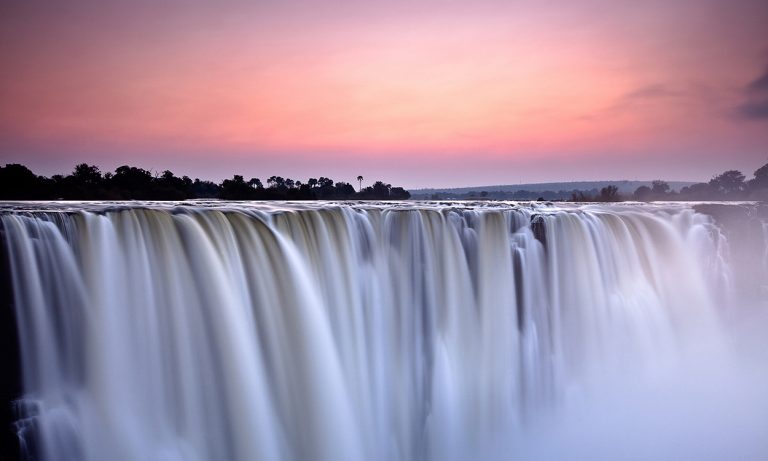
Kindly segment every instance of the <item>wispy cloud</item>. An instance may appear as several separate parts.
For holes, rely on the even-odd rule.
[[[745,89],[745,101],[736,108],[736,113],[740,118],[750,120],[768,120],[768,66],[765,71],[757,78],[748,84]]]
[[[640,106],[652,103],[656,103],[681,96],[681,92],[664,84],[659,83],[655,83],[638,87],[621,95],[610,105],[594,113],[578,117],[582,120],[594,120],[609,116],[614,116],[622,112],[635,110]]]
[[[629,92],[624,95],[618,100],[616,105],[619,107],[635,101],[642,100],[665,98],[679,96],[679,92],[671,89],[667,86],[662,84],[653,84],[651,85],[644,86]]]
[[[767,66],[765,72],[759,77],[753,81],[748,85],[748,91],[753,92],[768,92],[768,68]]]

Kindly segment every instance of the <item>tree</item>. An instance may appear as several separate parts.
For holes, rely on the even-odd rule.
[[[651,190],[653,194],[657,196],[661,196],[665,195],[670,191],[670,187],[668,183],[664,181],[660,180],[655,180],[652,182],[652,186]]]
[[[224,180],[221,185],[220,194],[220,198],[232,200],[244,200],[253,199],[255,195],[255,191],[251,186],[251,185],[245,182],[243,176],[239,175],[234,175],[232,180]]]
[[[101,173],[98,167],[94,165],[90,165],[83,163],[75,166],[72,176],[79,184],[91,186],[97,185],[101,183],[102,177]]]
[[[618,187],[614,185],[609,185],[602,188],[600,192],[600,200],[603,201],[610,202],[619,200]]]
[[[272,176],[267,179],[267,184],[269,188],[281,191],[283,191],[287,188],[286,179],[280,176]]]
[[[571,200],[575,202],[583,202],[592,201],[592,197],[589,193],[589,191],[577,190],[573,190],[571,196]]]
[[[364,179],[362,175],[356,176],[359,183],[359,187],[358,191],[362,191],[362,183],[363,179]]]
[[[717,197],[717,193],[709,183],[698,183],[690,186],[687,186],[681,189],[680,194],[681,198],[688,200],[705,200],[715,198]]]
[[[149,171],[139,168],[123,165],[116,169],[111,181],[111,185],[122,198],[131,199],[148,199],[153,198],[153,183],[154,179]]]
[[[745,188],[745,176],[740,172],[736,170],[729,170],[711,179],[709,183],[718,193],[727,196],[733,196],[742,192]]]
[[[389,192],[389,198],[393,200],[405,200],[410,199],[411,195],[408,191],[401,187],[392,187]]]
[[[192,182],[190,178],[186,176],[179,178],[174,175],[171,171],[165,170],[160,176],[153,181],[155,185],[153,196],[163,200],[183,200],[192,197]]]
[[[354,188],[351,184],[344,182],[337,182],[334,187],[335,189],[335,195],[341,198],[346,199],[352,197],[355,193]]]
[[[7,164],[4,168],[0,166],[0,199],[32,199],[45,198],[42,186],[43,181],[25,166],[18,164]]]
[[[263,185],[259,178],[252,178],[248,181],[248,185],[256,189],[263,189]]]
[[[376,181],[373,186],[373,192],[375,196],[382,198],[388,198],[389,196],[391,185],[383,183],[382,181]]]
[[[198,198],[219,198],[221,186],[211,181],[202,181],[197,177],[192,184],[191,189],[192,196]]]
[[[754,171],[754,179],[751,180],[749,185],[752,190],[768,189],[768,164],[766,164]]]
[[[634,191],[633,196],[636,200],[645,201],[649,200],[652,194],[652,189],[649,187],[644,185],[639,187]]]

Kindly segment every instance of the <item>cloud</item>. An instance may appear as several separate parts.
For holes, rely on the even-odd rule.
[[[743,118],[754,120],[759,120],[763,119],[768,120],[768,97],[766,97],[761,100],[748,101],[737,107],[737,113]]]
[[[622,105],[633,101],[645,99],[654,99],[678,96],[680,94],[676,91],[672,90],[665,85],[661,84],[651,84],[653,85],[648,85],[627,93],[621,97],[617,103],[617,105]]]
[[[736,112],[739,118],[750,120],[768,120],[768,66],[763,73],[763,74],[748,84],[745,89],[745,99],[743,103],[736,107]]]
[[[594,113],[582,115],[577,119],[590,121],[614,116],[620,113],[628,111],[637,110],[641,106],[661,102],[668,99],[675,98],[684,95],[679,91],[675,90],[664,84],[656,83],[642,86],[618,96],[612,104]]]
[[[757,93],[768,93],[768,66],[764,73],[759,77],[750,83],[747,87],[748,92]]]

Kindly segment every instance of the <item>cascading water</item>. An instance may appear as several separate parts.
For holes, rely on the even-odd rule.
[[[768,272],[768,222],[762,222],[763,238],[764,252],[763,259],[763,267],[764,271]],[[768,280],[766,280],[766,285],[764,285],[764,290],[768,293]]]
[[[768,459],[768,398],[764,393],[765,369],[736,365],[732,322],[722,320],[732,279],[726,238],[712,219],[685,206],[586,206],[423,204],[202,204],[187,205],[7,205],[1,217],[19,334],[23,388],[16,425],[25,455],[44,460],[339,460],[676,459]]]

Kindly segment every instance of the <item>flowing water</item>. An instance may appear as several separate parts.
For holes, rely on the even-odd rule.
[[[765,295],[768,226],[759,222],[760,247],[752,250],[754,266],[734,268],[733,245],[721,224],[685,204],[592,206],[528,204],[407,203],[381,204],[237,204],[204,202],[188,204],[6,204],[0,214],[19,336],[23,393],[16,403],[22,455],[41,460],[531,460],[768,459],[768,366],[764,296],[741,296],[740,274],[749,269]]]

